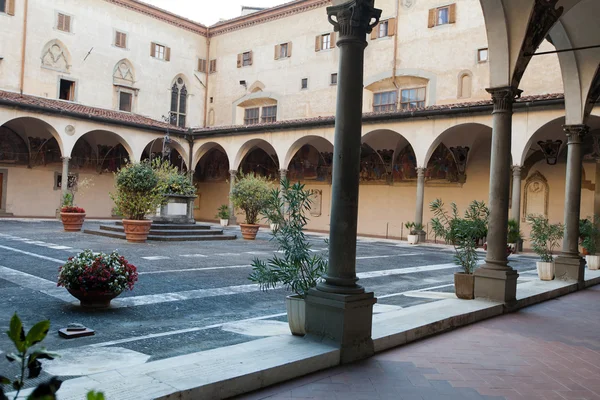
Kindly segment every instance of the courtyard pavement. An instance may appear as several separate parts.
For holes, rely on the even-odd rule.
[[[367,360],[317,373],[260,391],[235,398],[241,400],[321,399],[326,400],[475,400],[568,400],[575,399],[596,400],[600,398],[600,286],[591,288],[523,309],[519,311],[462,328],[379,354]]]
[[[69,378],[136,365],[177,356],[251,341],[256,339],[290,333],[286,321],[284,297],[288,293],[281,289],[264,292],[247,280],[252,259],[272,256],[277,250],[265,228],[256,241],[201,242],[129,244],[121,240],[63,231],[58,221],[14,220],[0,220],[0,332],[6,332],[11,315],[17,311],[27,327],[44,318],[52,322],[51,331],[44,344],[48,348],[61,354],[61,359],[47,363],[40,379],[47,379],[49,374]],[[363,238],[358,242],[357,271],[362,283],[379,298],[374,313],[384,313],[448,298],[453,290],[453,273],[459,270],[453,265],[451,249],[427,245],[409,246],[405,242]],[[64,289],[56,287],[58,266],[82,249],[106,252],[116,249],[138,268],[140,279],[133,292],[123,293],[108,310],[86,311]],[[61,339],[56,332],[71,322],[81,323],[97,331],[95,336],[71,340]],[[535,259],[527,256],[511,256],[511,265],[519,270],[523,277],[535,277]],[[310,236],[314,252],[326,255],[324,236]],[[0,372],[10,376],[15,368],[1,357]],[[12,350],[7,337],[0,333],[0,353]],[[239,228],[233,227],[227,230],[239,234]],[[92,227],[99,224],[92,221],[85,226]]]

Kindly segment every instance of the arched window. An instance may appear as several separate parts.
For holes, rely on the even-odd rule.
[[[459,75],[458,85],[458,89],[457,98],[470,98],[472,94],[472,75],[470,71],[464,71]]]
[[[170,124],[182,127],[186,127],[187,101],[187,94],[188,94],[186,86],[182,78],[180,76],[174,83],[171,90]]]

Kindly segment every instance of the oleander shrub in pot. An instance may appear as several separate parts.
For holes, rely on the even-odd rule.
[[[231,195],[231,199],[235,207],[242,210],[245,215],[245,224],[240,224],[242,235],[244,239],[251,240],[255,239],[259,229],[258,221],[261,213],[267,205],[272,188],[272,184],[264,177],[249,173],[238,179],[233,188]]]
[[[529,215],[526,220],[531,226],[530,240],[533,249],[540,259],[536,264],[539,278],[546,281],[554,279],[555,271],[553,252],[559,245],[564,233],[564,225],[560,223],[551,224],[547,218],[541,215]]]

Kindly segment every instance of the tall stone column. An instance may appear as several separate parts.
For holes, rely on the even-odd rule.
[[[62,157],[62,164],[61,185],[61,206],[64,197],[68,192],[68,185],[69,165],[70,157]]]
[[[564,222],[565,226],[563,242],[562,253],[555,259],[555,273],[556,279],[583,282],[585,262],[579,253],[579,225],[580,213],[583,152],[582,146],[583,138],[589,131],[589,127],[585,125],[567,125],[563,127],[566,133],[568,140],[568,148],[566,174],[565,180],[566,184],[564,212]]]
[[[353,0],[349,1],[333,0],[333,6],[327,8],[328,18],[338,35],[339,60],[333,166],[328,269],[323,281],[306,296],[306,328],[308,335],[330,340],[339,345],[341,362],[345,363],[370,356],[374,351],[371,335],[373,304],[377,302],[373,294],[357,284],[356,267],[356,249],[362,115],[364,52],[367,45],[366,36],[379,20],[382,11],[374,8],[374,0]]]
[[[515,220],[520,226],[521,194],[521,188],[522,184],[521,177],[522,167],[518,165],[513,165],[512,168],[513,175],[512,184],[511,215],[511,219]],[[516,242],[515,249],[515,253],[520,251],[520,244]]]
[[[417,182],[416,203],[415,220],[415,224],[423,224],[424,197],[425,177],[426,168],[419,167],[415,170],[417,170]],[[419,241],[424,242],[426,238],[426,233],[422,228],[419,233]]]
[[[516,301],[516,289],[518,273],[508,265],[507,256],[507,240],[509,193],[510,189],[512,117],[514,99],[522,92],[512,86],[488,89],[492,96],[493,102],[493,126],[490,169],[489,207],[490,211],[487,240],[487,253],[484,265],[475,271],[475,297],[484,298],[510,303]]]
[[[232,197],[233,188],[234,188],[236,182],[238,170],[231,170],[229,171],[230,175],[230,180],[229,201],[228,206],[230,215],[229,222],[230,225],[236,224],[237,220],[235,216],[235,208],[233,204]]]
[[[281,169],[279,170],[280,178],[280,187],[283,188],[282,182],[286,180],[288,171],[287,169]]]

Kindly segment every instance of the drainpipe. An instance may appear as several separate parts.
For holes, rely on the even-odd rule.
[[[194,143],[193,130],[194,129],[190,128],[188,130],[188,135],[186,136],[186,140],[187,140],[189,145],[188,166],[188,173],[190,181],[193,185],[193,181],[194,169],[192,164],[193,162],[193,147]]]
[[[22,41],[22,51],[21,62],[20,81],[19,86],[20,94],[23,94],[24,90],[25,65],[26,57],[26,47],[27,35],[28,13],[28,0],[25,0],[24,5],[24,21]]]
[[[393,42],[394,40],[393,63],[393,68],[392,75],[393,83],[397,90],[399,89],[398,85],[397,85],[395,80],[396,76],[397,63],[398,45],[398,38],[399,34],[398,30],[399,24],[399,1],[395,1],[395,32]],[[401,97],[399,96],[396,98],[398,99]]]
[[[204,113],[204,125],[205,129],[208,125],[207,120],[208,96],[209,79],[210,59],[210,28],[207,28],[207,39],[206,54],[207,62],[205,74],[205,90]]]

